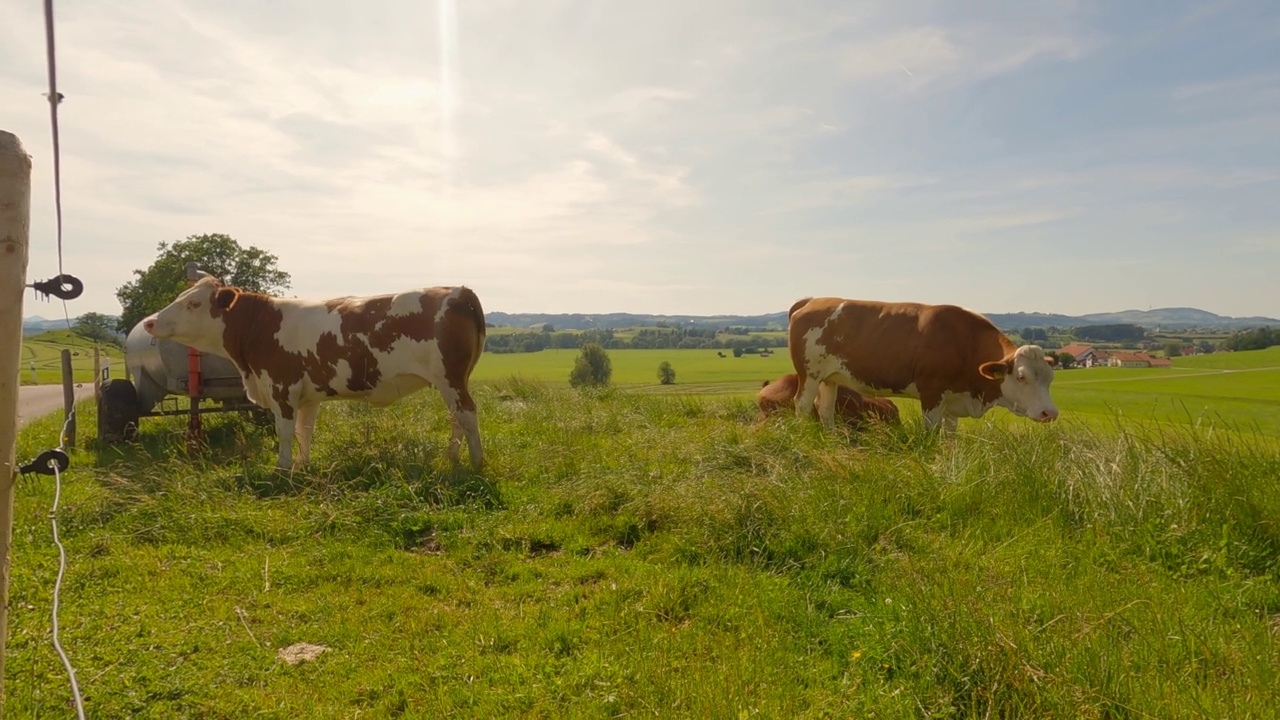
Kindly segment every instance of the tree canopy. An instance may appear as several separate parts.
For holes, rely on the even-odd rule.
[[[217,233],[190,236],[174,243],[159,242],[157,259],[146,269],[134,271],[135,279],[120,286],[115,293],[123,309],[117,328],[127,334],[140,320],[164,307],[187,287],[186,264],[195,261],[199,269],[217,277],[225,284],[267,294],[277,294],[290,287],[290,275],[277,267],[278,257],[254,246],[244,247],[228,235]]]
[[[599,387],[607,386],[611,379],[612,368],[610,358],[604,348],[595,343],[589,343],[583,346],[570,376],[570,384],[574,387],[592,386]]]
[[[96,312],[86,312],[79,316],[73,324],[72,330],[75,334],[93,341],[103,343],[118,344],[118,337],[114,334],[115,318]]]
[[[674,384],[676,376],[676,372],[669,361],[662,361],[658,367],[657,373],[660,383],[664,385]]]

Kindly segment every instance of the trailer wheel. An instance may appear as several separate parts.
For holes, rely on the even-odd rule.
[[[109,443],[136,438],[140,414],[136,389],[131,382],[121,379],[112,379],[102,384],[98,401],[98,429],[99,439]]]

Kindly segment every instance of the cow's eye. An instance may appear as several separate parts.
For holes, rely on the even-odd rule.
[[[202,303],[198,301],[192,301],[187,304],[189,309],[194,310],[200,308]]]

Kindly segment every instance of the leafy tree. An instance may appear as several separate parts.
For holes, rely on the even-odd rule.
[[[118,344],[117,339],[114,333],[115,320],[109,316],[94,312],[86,312],[78,317],[73,325],[72,330],[76,335],[98,342]]]
[[[1223,347],[1230,350],[1239,351],[1263,349],[1280,343],[1280,331],[1265,326],[1259,328],[1235,332],[1228,339],[1223,342]]]
[[[277,267],[277,256],[252,246],[242,247],[236,240],[225,234],[192,235],[171,244],[164,242],[158,244],[159,256],[153,264],[144,270],[134,270],[136,278],[117,288],[116,295],[123,309],[117,328],[126,333],[145,317],[163,308],[187,287],[186,264],[195,261],[200,270],[214,275],[226,284],[257,292],[277,294],[290,286],[290,275]]]
[[[1196,346],[1198,351],[1205,354],[1213,352],[1215,348],[1214,344],[1208,340],[1200,340]]]
[[[1174,340],[1172,341],[1166,341],[1163,345],[1163,349],[1166,357],[1171,358],[1180,356],[1183,345],[1181,342]]]
[[[582,348],[570,376],[570,384],[574,387],[592,386],[599,387],[607,386],[610,382],[612,370],[610,358],[604,348],[596,343],[587,343]]]
[[[1045,354],[1054,357],[1058,365],[1062,369],[1068,369],[1074,366],[1076,361],[1074,356],[1067,352],[1054,352],[1050,351]]]
[[[666,385],[675,384],[676,372],[669,361],[663,361],[658,367],[657,372],[660,384]]]

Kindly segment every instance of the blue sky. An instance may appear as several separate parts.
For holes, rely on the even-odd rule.
[[[155,245],[197,233],[222,232],[277,254],[299,297],[371,294],[433,284],[468,284],[490,309],[511,312],[761,313],[782,310],[800,296],[819,295],[961,304],[986,312],[1039,311],[1071,314],[1188,305],[1227,315],[1280,315],[1280,4],[1267,0],[1198,3],[1089,1],[773,2],[746,0],[575,2],[557,0],[325,1],[60,0],[57,19],[66,267],[88,286],[69,311],[119,312],[113,291],[155,258]],[[36,0],[13,1],[0,10],[0,127],[18,135],[34,159],[32,280],[56,274],[42,7]],[[26,315],[59,313],[27,296]]]

